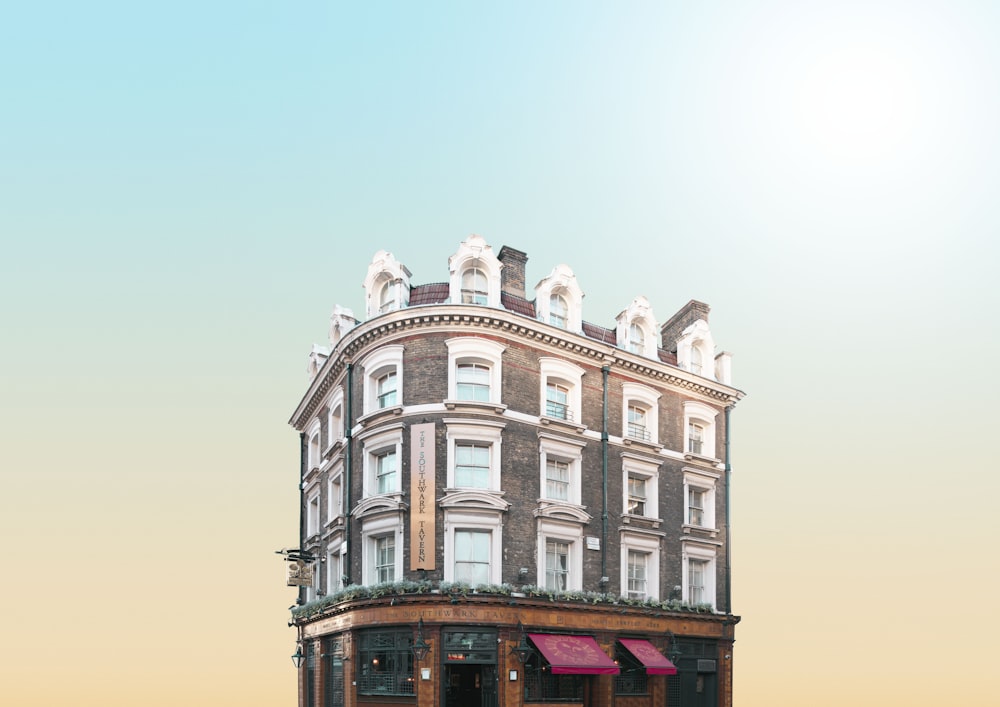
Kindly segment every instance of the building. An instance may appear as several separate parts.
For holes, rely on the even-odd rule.
[[[637,296],[608,328],[585,321],[580,287],[570,267],[558,265],[528,293],[525,286],[527,254],[505,246],[498,252],[474,234],[448,260],[447,282],[411,284],[411,273],[387,251],[376,253],[364,281],[365,317],[337,307],[331,318],[329,350],[315,346],[309,358],[309,387],[289,422],[301,435],[301,546],[289,554],[290,584],[303,584],[290,623],[298,632],[299,706],[420,705],[424,707],[511,707],[553,701],[581,705],[731,707],[735,617],[730,602],[728,415],[743,393],[731,386],[731,355],[715,352],[706,305],[693,300],[660,326],[647,299]]]

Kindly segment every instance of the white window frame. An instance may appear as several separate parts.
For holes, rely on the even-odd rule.
[[[565,503],[577,505],[581,505],[582,469],[582,454],[586,443],[567,439],[543,432],[539,432],[540,499],[552,503]],[[547,496],[547,465],[550,458],[567,463],[569,472],[568,499],[555,499]]]
[[[549,357],[539,358],[541,386],[540,392],[541,408],[540,417],[564,421],[576,425],[582,425],[582,378],[585,372],[583,368],[565,360]],[[566,400],[567,414],[565,418],[548,414],[547,408],[548,398],[548,387],[550,383],[566,387]]]
[[[402,462],[402,425],[395,425],[388,429],[381,429],[372,434],[359,437],[364,445],[363,466],[363,497],[387,495],[401,492]],[[396,462],[395,489],[378,494],[376,478],[378,457],[385,451],[393,451],[396,456]]]
[[[559,591],[568,591],[570,587],[570,575],[573,567],[571,547],[571,543],[564,539],[550,536],[546,536],[545,541],[545,571],[544,580],[539,584],[547,589]],[[550,567],[550,558],[549,545],[558,546],[565,547],[566,569]],[[564,578],[566,587],[552,586],[549,581],[550,573],[554,576],[558,575]]]
[[[308,493],[306,507],[306,538],[312,538],[319,535],[321,524],[321,494],[319,488],[316,487]]]
[[[489,584],[498,584],[502,583],[502,516],[500,511],[487,509],[461,508],[447,508],[444,513],[444,581],[455,582],[455,531],[489,532],[490,536]]]
[[[719,411],[704,403],[688,400],[683,403],[684,416],[683,423],[683,453],[710,459],[716,459],[716,432],[715,425]],[[692,452],[689,448],[689,430],[692,423],[701,426],[703,433],[702,448],[701,452]]]
[[[455,478],[455,469],[457,457],[457,445],[464,443],[471,443],[490,447],[489,483],[485,490],[501,491],[501,447],[504,424],[486,420],[481,421],[445,419],[447,448],[447,488],[452,489],[457,488]]]
[[[661,394],[647,386],[631,382],[623,382],[622,387],[622,402],[623,438],[639,439],[654,444],[659,444],[659,402]],[[643,409],[646,414],[646,429],[649,438],[644,440],[641,436],[631,433],[629,426],[629,411],[632,406]]]
[[[641,517],[660,519],[660,514],[658,493],[659,481],[659,463],[629,452],[621,452],[622,466],[623,514]],[[642,478],[645,482],[646,499],[644,512],[640,514],[629,514],[629,492],[628,485],[629,477]]]
[[[328,488],[327,497],[327,525],[331,524],[343,515],[343,467],[340,462],[329,471],[327,483]]]
[[[619,347],[637,355],[652,358],[657,358],[657,340],[658,326],[650,305],[646,297],[640,296],[635,298],[628,308],[619,314],[616,318],[616,340]],[[641,331],[642,337],[641,345],[637,347],[633,327],[637,327]]]
[[[535,288],[535,299],[537,310],[536,314],[539,320],[553,326],[567,331],[576,332],[582,332],[582,303],[583,293],[578,284],[575,275],[568,266],[561,264],[555,267],[549,275],[538,283]],[[553,321],[552,301],[554,297],[562,297],[566,307],[564,322]]]
[[[545,586],[547,574],[547,542],[551,540],[565,542],[569,547],[567,585],[566,591],[578,591],[582,589],[582,569],[583,525],[572,522],[565,522],[550,518],[540,517],[538,522],[537,545],[536,549],[538,561],[537,574],[540,586]]]
[[[490,584],[491,573],[494,562],[495,555],[492,551],[492,541],[493,531],[480,528],[457,528],[452,531],[453,553],[452,564],[454,577],[456,582],[463,582],[474,586],[477,585]],[[474,556],[471,560],[459,556],[459,541],[466,536],[473,538],[477,536],[485,536],[485,545],[487,554],[485,558]],[[464,576],[459,571],[459,565],[465,563],[475,566],[485,566],[484,576],[480,579]]]
[[[343,560],[342,547],[338,547],[328,549],[326,566],[326,593],[331,594],[343,588],[342,583],[343,574],[342,565]]]
[[[459,337],[446,340],[449,360],[448,402],[471,404],[482,401],[458,400],[458,366],[464,364],[477,364],[489,367],[489,398],[486,404],[501,405],[502,363],[502,354],[506,347],[497,342],[479,337]]]
[[[321,430],[320,423],[317,419],[310,427],[307,437],[307,474],[319,469],[322,464],[322,459]]]
[[[397,261],[391,253],[381,250],[376,253],[371,262],[363,285],[365,292],[367,318],[371,318],[406,307],[409,301],[410,284],[409,280],[410,274],[406,267]],[[386,288],[390,297],[386,298]]]
[[[363,360],[362,365],[364,371],[365,389],[363,398],[364,414],[368,415],[386,409],[402,407],[403,377],[403,357],[404,347],[400,345],[385,345]],[[378,401],[379,392],[378,387],[379,380],[390,372],[394,372],[396,376],[396,403],[380,408]]]
[[[717,551],[715,546],[690,543],[682,543],[682,595],[683,601],[689,604],[695,603],[711,605],[714,610],[716,606],[716,573]],[[700,561],[705,563],[704,592],[706,601],[698,602],[691,602],[690,570],[692,561]]]
[[[331,397],[328,406],[327,422],[328,438],[327,449],[331,448],[339,441],[343,440],[345,436],[344,403],[344,396],[343,389],[338,386]]]
[[[717,531],[715,510],[716,494],[716,488],[719,475],[715,473],[708,473],[701,470],[685,467],[683,479],[684,511],[683,526],[696,529]],[[690,511],[689,494],[693,489],[704,493],[703,523],[699,525],[690,522]]]
[[[364,552],[363,557],[363,578],[366,585],[378,584],[376,551],[378,538],[390,536],[393,538],[394,546],[393,571],[394,575],[392,581],[400,581],[403,577],[403,550],[402,515],[397,513],[391,513],[362,520],[362,535]]]
[[[677,340],[677,366],[696,375],[712,379],[716,378],[715,363],[715,344],[707,322],[703,319],[698,319],[685,329]],[[700,357],[700,368],[698,361]]]
[[[651,553],[633,549],[627,549],[625,553],[626,573],[625,571],[626,581],[624,596],[633,599],[647,599],[649,596],[649,589],[651,585],[649,572],[650,556]],[[633,564],[632,557],[641,558],[643,591],[641,593],[632,589],[631,584],[633,580],[632,571]]]
[[[560,289],[551,291],[549,298],[548,323],[562,329],[566,329],[569,322],[570,310],[569,300],[562,290]]]
[[[500,307],[501,279],[500,273],[502,265],[497,257],[493,254],[492,249],[480,235],[472,234],[459,247],[458,251],[449,260],[449,299],[452,304],[473,304],[466,303],[463,296],[464,278],[467,271],[474,268],[482,271],[486,279],[486,302],[480,306]]]
[[[621,569],[620,580],[620,590],[622,596],[628,596],[628,561],[629,551],[645,554],[647,558],[646,569],[646,585],[647,589],[645,599],[658,600],[660,596],[660,554],[661,536],[657,534],[623,531],[621,535],[620,562]]]

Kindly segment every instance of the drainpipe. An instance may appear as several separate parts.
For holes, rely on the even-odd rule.
[[[352,487],[352,454],[353,444],[352,440],[353,414],[353,364],[349,362],[346,368],[346,384],[347,390],[345,424],[345,443],[344,492],[346,496],[345,503],[345,530],[346,548],[342,570],[343,576],[346,580],[345,585],[351,581],[352,569]]]
[[[300,432],[300,475],[298,484],[300,500],[299,535],[299,540],[298,547],[300,551],[304,550],[305,541],[306,537],[305,532],[305,511],[304,478],[307,472],[307,453],[308,445],[305,432]],[[297,603],[301,605],[305,600],[304,594],[305,588],[300,586],[298,589],[298,599]]]
[[[608,589],[607,584],[604,580],[607,576],[607,546],[608,524],[608,442],[609,438],[608,431],[608,379],[610,367],[606,364],[602,369],[603,399],[602,422],[602,475],[603,491],[602,495],[603,503],[602,509],[601,576],[604,592]]]
[[[732,543],[731,522],[730,499],[731,471],[730,452],[730,415],[733,405],[728,405],[725,409],[725,487],[726,552],[725,556],[726,592],[726,612],[732,614],[731,569],[731,547]]]

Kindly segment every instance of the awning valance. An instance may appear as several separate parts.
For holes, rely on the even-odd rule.
[[[619,674],[619,668],[598,645],[592,636],[581,635],[537,634],[527,634],[533,643],[549,663],[553,674]]]
[[[620,638],[619,642],[640,662],[645,666],[648,674],[677,675],[677,667],[648,641],[641,639],[628,639]]]

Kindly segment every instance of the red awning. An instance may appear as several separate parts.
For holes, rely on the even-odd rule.
[[[677,675],[677,668],[673,663],[659,652],[649,641],[640,639],[628,639],[620,638],[619,642],[638,660],[645,666],[648,674]]]
[[[578,635],[543,634],[528,634],[531,640],[549,663],[553,674],[619,674],[619,668],[601,649],[592,636]]]

